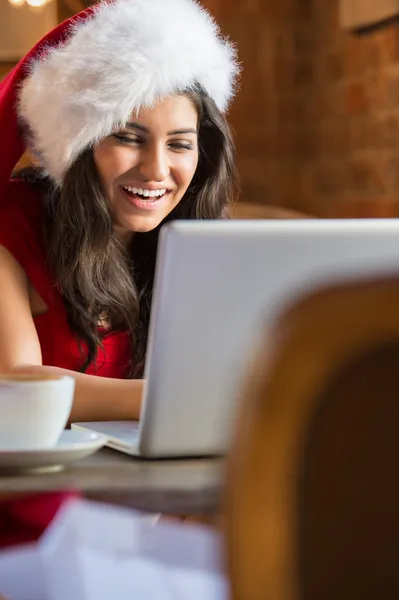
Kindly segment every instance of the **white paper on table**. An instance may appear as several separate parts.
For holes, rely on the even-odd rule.
[[[219,536],[203,527],[160,520],[156,525],[151,518],[125,508],[74,499],[64,506],[39,542],[39,549],[46,572],[47,598],[51,600],[106,600],[112,598],[123,600],[228,600],[227,583],[222,570],[222,544]]]
[[[29,544],[20,547],[4,550],[0,552],[0,593],[13,600],[47,600],[45,576],[42,560],[36,545]]]

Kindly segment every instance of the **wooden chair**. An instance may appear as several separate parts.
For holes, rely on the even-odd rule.
[[[299,219],[314,218],[316,217],[290,209],[272,205],[241,202],[237,202],[232,209],[232,217],[236,219],[251,219],[249,220],[258,219]]]
[[[242,406],[242,411],[228,469],[226,501],[227,553],[233,600],[376,600],[399,597],[399,279],[348,285],[323,291],[298,304],[284,315],[262,350],[250,375]]]

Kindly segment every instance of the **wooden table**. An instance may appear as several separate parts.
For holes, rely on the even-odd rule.
[[[220,501],[220,495],[224,480],[224,461],[220,459],[186,459],[147,461],[136,459],[109,449],[102,449],[93,455],[75,463],[62,471],[53,473],[0,474],[0,494],[18,492],[30,493],[48,491],[73,489],[83,492],[86,497],[124,505],[141,510],[174,515],[213,515],[217,513]]]

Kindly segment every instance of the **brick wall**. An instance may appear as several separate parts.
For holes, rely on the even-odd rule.
[[[296,171],[296,155],[303,141],[298,139],[298,124],[295,117],[299,100],[294,96],[296,78],[298,77],[293,36],[293,23],[306,19],[307,0],[301,0],[302,12],[297,9],[296,0],[243,0],[234,4],[232,9],[230,0],[202,0],[203,4],[212,12],[223,28],[237,43],[240,57],[244,66],[241,88],[230,114],[230,119],[236,134],[238,150],[238,165],[240,170],[243,201],[266,203],[296,208],[298,202],[292,196]]]
[[[229,0],[207,0],[204,2],[238,43],[245,70],[240,94],[231,115],[231,122],[236,130],[244,201],[276,204],[327,217],[346,217],[399,216],[399,26],[394,24],[362,36],[342,32],[338,22],[338,0],[243,0],[228,11]]]
[[[308,55],[302,50],[298,58],[305,76],[297,91],[303,131],[298,134],[307,141],[304,154],[298,156],[296,170],[298,195],[297,206],[326,217],[348,217],[399,216],[399,24],[393,24],[366,34],[358,35],[341,31],[338,22],[338,0],[315,0],[311,21],[302,27],[308,42]]]

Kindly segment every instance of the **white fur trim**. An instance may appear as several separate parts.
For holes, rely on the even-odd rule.
[[[68,41],[59,47],[49,48],[48,53],[32,63],[30,74],[21,87],[19,99],[19,114],[23,123],[27,124],[33,143],[33,150],[39,157],[44,167],[57,183],[61,183],[66,172],[83,150],[107,136],[116,128],[125,125],[134,110],[150,106],[174,93],[192,88],[198,82],[215,102],[221,111],[225,111],[234,93],[235,80],[239,71],[234,46],[221,35],[218,27],[207,11],[194,0],[115,0],[111,3],[100,4],[92,17],[75,25]]]

